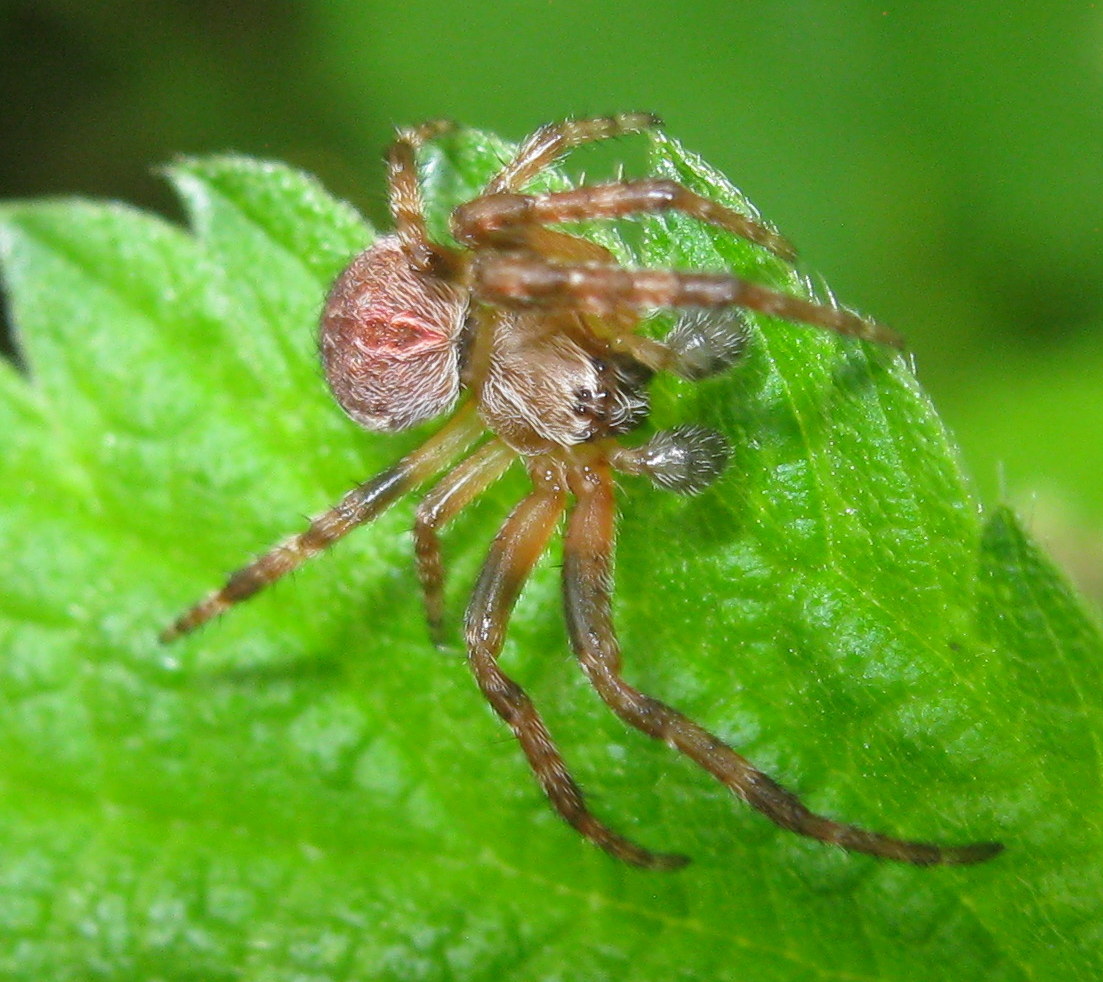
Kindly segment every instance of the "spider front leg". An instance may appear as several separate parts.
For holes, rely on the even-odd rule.
[[[469,661],[477,683],[496,713],[510,726],[546,796],[559,815],[586,838],[619,859],[636,866],[657,869],[675,869],[689,861],[684,856],[651,853],[609,829],[589,812],[581,790],[570,774],[543,721],[524,690],[500,669],[497,660],[502,648],[509,616],[525,580],[544,549],[565,507],[566,489],[561,470],[551,464],[543,475],[535,473],[541,465],[535,460],[531,468],[537,487],[511,513],[493,543],[486,562],[478,578],[467,610],[465,630]]]
[[[483,191],[483,195],[514,191],[523,187],[534,177],[572,149],[584,144],[626,135],[644,132],[662,127],[661,117],[648,113],[624,113],[615,115],[566,120],[542,126],[526,139],[510,162],[489,181]]]
[[[890,328],[840,307],[830,307],[784,293],[726,273],[692,273],[658,269],[626,269],[621,266],[586,264],[571,265],[553,264],[531,256],[508,253],[479,254],[474,263],[475,295],[489,303],[515,310],[575,310],[601,317],[614,317],[627,312],[641,312],[663,307],[745,307],[760,313],[903,349],[905,340]]]
[[[406,254],[416,269],[429,272],[442,263],[451,264],[454,260],[451,252],[431,241],[425,221],[424,210],[417,169],[416,153],[425,143],[454,129],[454,124],[447,120],[432,120],[415,127],[399,130],[387,153],[389,202],[396,233]]]
[[[957,847],[943,847],[928,843],[906,841],[875,833],[813,813],[796,797],[707,730],[669,706],[637,690],[621,677],[621,654],[611,618],[611,590],[615,517],[614,484],[610,468],[597,458],[588,467],[572,470],[569,483],[577,499],[567,527],[563,572],[566,617],[572,646],[586,674],[602,698],[623,721],[678,750],[729,787],[734,793],[782,828],[853,851],[917,865],[978,863],[995,855],[1003,848],[998,843],[980,843]],[[621,452],[620,459],[631,467],[635,453],[639,472],[666,477],[666,486],[676,490],[696,490],[717,467],[711,463],[694,464],[699,454],[691,442],[679,451],[672,449],[682,440],[661,434],[664,445]]]
[[[483,432],[483,426],[476,416],[474,403],[467,403],[436,435],[396,464],[346,494],[337,505],[313,519],[307,530],[284,541],[231,575],[223,587],[213,592],[179,617],[158,636],[162,643],[167,643],[198,628],[233,605],[243,601],[298,567],[357,527],[375,518],[405,493],[425,481],[454,458]]]
[[[796,259],[796,249],[774,229],[748,216],[702,196],[671,180],[650,178],[584,186],[568,190],[533,195],[511,194],[485,195],[457,208],[452,215],[452,230],[457,240],[473,247],[483,244],[506,246],[528,244],[528,237],[535,229],[548,224],[628,217],[637,214],[677,211],[728,231],[765,248],[783,260],[791,262]]]

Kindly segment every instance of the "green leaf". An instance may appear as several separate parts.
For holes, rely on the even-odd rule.
[[[634,479],[623,480],[616,605],[629,679],[702,721],[825,813],[881,830],[948,843],[1000,838],[1008,852],[983,867],[914,869],[843,853],[776,829],[685,760],[616,722],[573,666],[561,621],[556,550],[543,561],[515,614],[503,663],[531,692],[602,817],[648,847],[691,853],[694,865],[673,875],[627,869],[581,841],[548,810],[509,735],[481,700],[462,660],[428,645],[409,550],[410,500],[198,635],[162,649],[156,632],[231,569],[417,443],[428,430],[389,439],[360,432],[331,404],[315,363],[314,321],[329,280],[373,234],[349,209],[288,168],[236,158],[179,161],[169,172],[192,218],[190,232],[122,207],[75,201],[5,205],[0,211],[0,262],[28,373],[0,364],[0,542],[6,571],[0,618],[0,975],[15,979],[900,979],[1094,979],[1101,974],[1100,635],[1007,512],[981,513],[945,432],[900,355],[759,317],[746,362],[702,385],[657,379],[653,393],[655,425],[697,421],[724,429],[736,451],[725,477],[699,499],[677,499]],[[814,292],[808,282],[750,245],[674,216],[647,220],[635,247],[647,264],[733,269],[792,291]],[[434,223],[475,190],[507,149],[489,136],[465,132],[426,155],[425,180]],[[513,472],[446,533],[453,623],[494,530],[525,485]],[[655,140],[651,168],[743,208],[738,192],[672,140]]]

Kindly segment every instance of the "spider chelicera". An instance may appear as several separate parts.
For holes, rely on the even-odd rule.
[[[506,627],[518,594],[566,511],[562,593],[571,645],[592,685],[615,714],[630,725],[682,752],[779,826],[845,849],[915,864],[967,864],[985,860],[1001,850],[996,842],[949,847],[897,839],[820,816],[702,726],[625,682],[610,611],[615,523],[614,472],[646,476],[662,488],[688,495],[702,490],[722,473],[730,452],[722,435],[695,425],[680,425],[631,448],[618,442],[648,417],[647,382],[658,371],[695,381],[729,368],[746,342],[743,308],[898,347],[898,335],[849,311],[800,299],[726,274],[626,268],[599,244],[550,226],[674,210],[734,233],[789,261],[795,257],[791,247],[774,229],[665,179],[627,180],[538,194],[522,193],[532,179],[580,144],[655,129],[661,122],[650,114],[624,114],[548,124],[531,135],[477,197],[452,211],[450,229],[460,249],[432,241],[427,230],[415,162],[420,147],[451,129],[447,122],[431,122],[399,132],[388,154],[389,201],[396,229],[354,258],[329,291],[321,322],[321,354],[329,386],[348,416],[369,430],[394,432],[458,409],[434,436],[387,470],[354,489],[302,531],[241,569],[161,633],[166,642],[185,634],[286,574],[442,471],[490,434],[431,488],[418,507],[414,531],[416,564],[432,638],[442,642],[443,572],[438,532],[521,458],[534,485],[496,534],[467,606],[464,633],[469,664],[483,695],[513,731],[552,807],[583,836],[626,863],[660,870],[681,867],[687,857],[649,851],[611,830],[593,815],[529,696],[498,665]],[[645,313],[661,308],[685,312],[662,342],[635,333]]]

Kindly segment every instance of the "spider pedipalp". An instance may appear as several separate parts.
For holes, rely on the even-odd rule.
[[[711,732],[625,681],[611,612],[617,473],[647,477],[662,490],[698,494],[722,476],[731,452],[725,436],[691,422],[660,431],[635,446],[620,443],[649,418],[648,382],[663,371],[693,382],[726,370],[740,358],[749,335],[744,309],[871,341],[900,347],[899,335],[846,309],[784,293],[728,273],[627,268],[602,245],[559,228],[562,223],[674,211],[741,237],[784,260],[793,258],[792,246],[770,226],[666,179],[648,178],[527,194],[529,182],[579,144],[655,129],[660,121],[650,114],[634,113],[550,124],[532,134],[475,197],[451,213],[452,246],[429,236],[418,178],[417,152],[450,130],[451,124],[434,121],[399,133],[388,154],[389,201],[396,232],[379,238],[347,266],[329,293],[322,318],[321,351],[326,378],[336,399],[352,419],[369,430],[395,432],[455,410],[438,432],[391,467],[353,490],[299,533],[243,567],[161,633],[164,642],[189,632],[288,573],[416,488],[437,479],[418,506],[413,532],[417,570],[432,641],[443,644],[446,620],[440,532],[518,461],[526,468],[532,488],[512,510],[494,540],[472,590],[463,621],[468,662],[481,693],[514,734],[552,807],[587,839],[628,864],[662,870],[685,865],[685,856],[651,852],[610,829],[593,814],[530,697],[498,664],[510,615],[523,585],[565,516],[562,598],[571,645],[585,674],[610,709],[627,724],[679,750],[773,822],[794,832],[857,852],[919,865],[976,863],[1000,852],[996,842],[948,848],[874,833],[816,814]],[[658,308],[682,312],[662,341],[639,332],[647,315]]]
[[[731,449],[726,439],[718,432],[695,424],[686,424],[667,430],[660,431],[644,444],[634,448],[618,446],[609,452],[609,463],[621,473],[647,476],[657,487],[680,494],[692,495],[702,492],[717,479],[726,467],[731,454]]]
[[[732,307],[715,310],[691,309],[679,316],[672,329],[662,340],[676,358],[670,369],[686,380],[698,381],[724,371],[733,365],[743,353],[749,338],[748,324],[742,310]]]

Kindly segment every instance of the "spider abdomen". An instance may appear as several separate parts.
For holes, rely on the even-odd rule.
[[[324,372],[335,398],[350,417],[369,430],[390,432],[404,429],[450,410],[459,393],[459,342],[467,311],[466,295],[440,278],[415,269],[395,236],[384,236],[353,260],[336,281],[327,298],[321,322],[320,345]]]

